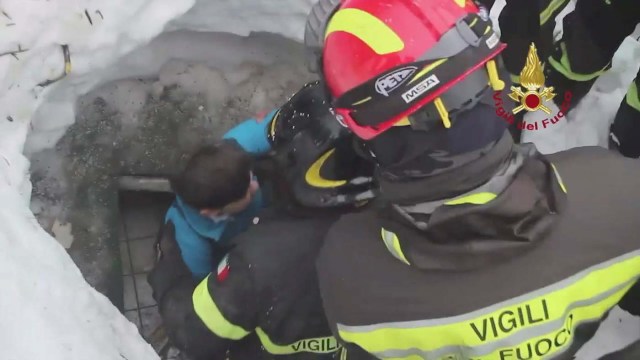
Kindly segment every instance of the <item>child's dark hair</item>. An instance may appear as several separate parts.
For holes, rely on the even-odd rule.
[[[250,173],[252,169],[252,157],[242,149],[235,140],[224,140],[217,144],[210,146],[205,146],[192,155],[183,171],[171,180],[171,186],[175,194],[179,196],[186,204],[199,210],[206,209],[220,209],[233,202],[241,199],[245,196],[250,184]]]

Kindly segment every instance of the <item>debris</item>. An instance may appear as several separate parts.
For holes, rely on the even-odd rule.
[[[104,19],[104,18],[100,10],[96,10],[96,13],[100,16],[103,21]]]
[[[1,12],[4,16],[10,20],[14,20],[4,11],[1,11]]]
[[[0,57],[7,55],[11,55],[17,59],[19,60],[16,54],[28,51],[30,49],[22,49],[21,45],[19,43],[18,48],[18,50],[13,51],[9,51],[1,53],[0,52]]]
[[[45,87],[62,79],[68,75],[71,71],[71,65],[70,54],[69,50],[68,45],[61,45],[63,51],[64,61],[64,70],[63,74],[56,78],[55,79],[47,80],[39,84],[38,85],[38,86],[43,87]]]
[[[70,248],[74,240],[71,230],[72,227],[70,223],[62,225],[57,219],[52,226],[52,231],[56,240],[66,249]]]
[[[10,116],[7,116],[6,118],[9,122],[13,122],[15,120],[11,117],[13,116],[8,115]]]
[[[85,11],[84,12],[90,24],[93,25],[93,22],[88,12],[89,11],[85,9]]]

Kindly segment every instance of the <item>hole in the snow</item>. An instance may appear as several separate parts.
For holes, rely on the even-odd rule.
[[[83,81],[71,81],[73,74],[61,82],[36,113],[25,147],[25,154],[30,158],[33,189],[31,208],[42,226],[63,244],[90,284],[106,295],[133,321],[145,321],[144,306],[153,306],[136,303],[137,308],[131,308],[131,299],[124,296],[149,269],[148,258],[138,254],[138,246],[156,234],[159,225],[146,220],[127,224],[129,210],[145,204],[154,207],[163,195],[149,195],[153,200],[134,192],[124,192],[118,197],[120,190],[168,191],[165,178],[179,170],[189,154],[206,143],[218,140],[234,124],[282,104],[305,83],[315,78],[306,70],[302,45],[275,35],[255,34],[245,37],[222,33],[203,33],[180,31],[160,35],[145,47],[134,51],[117,64],[92,74],[101,80],[99,86],[82,95],[73,104],[63,101]],[[120,226],[124,218],[129,247],[123,247]],[[122,267],[119,258],[128,255],[132,261]],[[156,208],[156,220],[161,217]]]

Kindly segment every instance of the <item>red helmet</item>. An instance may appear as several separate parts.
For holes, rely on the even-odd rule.
[[[371,139],[395,125],[410,125],[416,129],[428,129],[434,122],[449,127],[456,114],[475,105],[490,86],[495,90],[502,90],[505,84],[499,79],[494,59],[505,47],[493,31],[489,19],[481,17],[475,4],[469,0],[343,0],[326,25],[321,70],[339,118],[360,138]]]

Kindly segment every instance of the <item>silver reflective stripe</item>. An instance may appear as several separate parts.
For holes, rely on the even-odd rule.
[[[595,297],[584,300],[573,302],[566,310],[562,317],[556,320],[533,326],[525,330],[521,330],[507,337],[484,344],[471,347],[451,346],[443,347],[429,351],[425,351],[417,349],[406,349],[388,350],[374,354],[382,358],[392,357],[400,357],[412,355],[417,355],[422,356],[428,359],[435,358],[437,359],[449,354],[457,354],[476,357],[488,355],[502,348],[509,348],[525,342],[529,339],[545,335],[556,330],[561,330],[566,322],[566,318],[570,311],[576,308],[596,304],[637,281],[637,277],[627,282],[619,285]],[[569,349],[568,345],[564,350]],[[561,352],[553,354],[555,355],[560,354]]]
[[[399,243],[396,235],[392,232],[382,229],[382,238],[385,245],[390,253],[396,258],[409,266],[409,262],[406,259],[403,254],[399,253],[394,245],[395,242],[398,242],[398,246],[399,248]]]
[[[477,193],[488,192],[498,195],[509,185],[515,174],[521,167],[524,162],[525,156],[520,153],[516,153],[508,163],[500,170],[486,183],[475,189],[454,198],[423,203],[410,206],[401,206],[400,209],[409,214],[415,213],[422,214],[431,214],[439,207],[450,201],[463,198]]]
[[[563,280],[545,287],[523,295],[468,313],[451,317],[439,319],[420,320],[400,322],[394,322],[357,326],[352,326],[341,324],[337,324],[338,330],[356,333],[370,332],[376,330],[393,328],[400,329],[417,328],[446,325],[469,321],[500,310],[505,307],[513,306],[526,301],[532,298],[536,298],[567,287],[581,280],[593,272],[599,270],[603,269],[620,262],[640,256],[640,250],[632,252],[610,260],[593,266]]]

